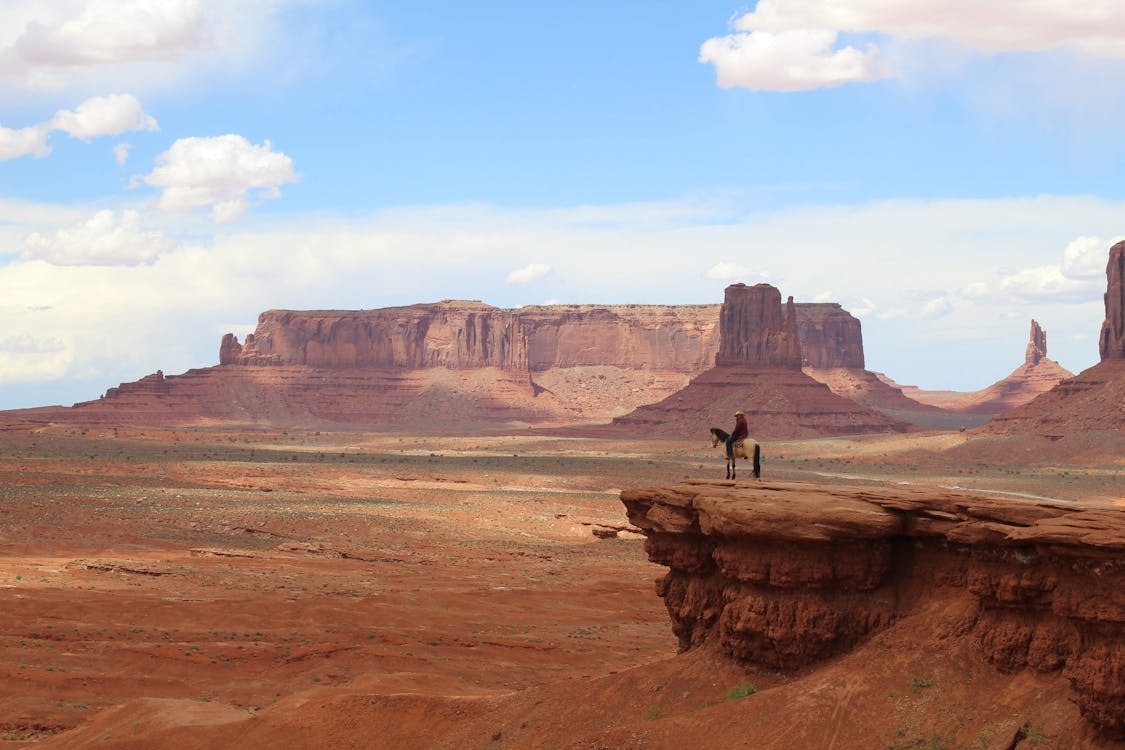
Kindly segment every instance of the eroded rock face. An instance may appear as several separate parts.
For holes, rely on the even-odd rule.
[[[1125,359],[1125,240],[1114,245],[1110,250],[1107,266],[1107,290],[1104,296],[1106,315],[1100,334],[1100,355],[1102,361]]]
[[[741,366],[790,369],[799,370],[802,365],[795,304],[790,296],[783,310],[779,289],[767,284],[749,286],[739,283],[727,287],[720,315],[720,346],[714,362],[718,366]]]
[[[418,369],[428,367],[463,369],[487,367],[538,372],[553,368],[606,365],[635,369],[695,373],[709,366],[718,347],[718,305],[531,306],[508,311],[477,302],[447,301],[439,303],[363,311],[269,311],[260,315],[257,329],[242,346],[228,333],[219,349],[221,364]]]
[[[803,367],[820,369],[841,368],[864,370],[865,364],[860,321],[837,303],[804,303],[796,305],[798,328]]]
[[[1028,344],[1025,351],[1025,366],[1030,367],[1037,365],[1040,361],[1046,357],[1047,347],[1046,334],[1036,320],[1032,319]]]
[[[649,558],[671,569],[657,584],[683,650],[708,646],[735,658],[771,668],[796,669],[844,651],[913,611],[923,599],[938,593],[964,601],[966,615],[958,628],[975,643],[978,653],[1002,671],[1064,672],[1084,717],[1108,738],[1125,738],[1125,606],[1125,519],[1117,509],[1080,509],[1060,503],[1012,501],[952,491],[860,486],[834,487],[794,483],[742,484],[696,481],[670,487],[624,491],[621,496],[631,522],[644,531]]]
[[[345,367],[415,369],[434,367],[461,369],[492,367],[509,370],[527,370],[526,341],[511,312],[477,302],[446,302],[364,311],[268,311],[260,315],[255,333],[238,350],[237,341],[224,339],[220,354],[237,355],[229,364],[256,365],[307,365],[317,367]]]

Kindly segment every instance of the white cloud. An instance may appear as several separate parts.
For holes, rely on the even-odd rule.
[[[139,101],[134,96],[127,94],[115,94],[89,98],[78,105],[74,111],[60,110],[47,125],[51,130],[60,130],[75,138],[88,142],[93,137],[116,135],[130,131],[154,131],[159,129],[156,120],[144,112]]]
[[[39,157],[47,155],[50,151],[47,142],[48,130],[41,126],[34,126],[17,129],[12,129],[0,126],[0,161],[6,160],[28,155]]]
[[[509,272],[505,278],[507,283],[521,285],[531,284],[540,281],[550,273],[551,269],[550,265],[539,263],[534,263]]]
[[[837,32],[819,29],[793,29],[776,33],[765,31],[732,34],[725,37],[708,39],[701,47],[698,62],[714,64],[718,83],[723,89],[738,86],[754,90],[795,91],[877,80],[888,76],[887,68],[878,60],[878,48],[872,43],[862,51],[852,46],[836,47]]]
[[[748,266],[730,261],[723,261],[716,264],[705,274],[706,278],[711,279],[725,281],[731,281],[746,280],[755,276],[754,271]]]
[[[849,310],[854,316],[861,319],[874,313],[879,308],[870,298],[863,298],[857,303],[853,303]]]
[[[114,146],[113,151],[115,160],[119,165],[123,165],[127,162],[132,146],[129,142],[120,142]]]
[[[730,35],[709,39],[702,45],[700,61],[714,63],[719,84],[761,90],[791,91],[837,85],[852,81],[867,81],[898,74],[889,55],[880,55],[880,47],[870,42],[863,51],[851,45],[839,46],[839,34],[868,35],[884,41],[883,47],[900,47],[923,41],[946,40],[958,46],[984,54],[1072,49],[1094,58],[1125,59],[1125,5],[1116,0],[1086,0],[1080,4],[1065,0],[991,0],[987,2],[936,0],[914,0],[908,6],[883,0],[759,0],[755,9],[735,19]]]
[[[73,110],[59,110],[51,120],[16,130],[0,126],[0,161],[28,155],[42,157],[50,153],[51,149],[47,142],[48,134],[54,131],[66,132],[71,136],[87,142],[94,137],[119,134],[129,131],[158,130],[157,121],[144,112],[139,101],[130,94],[115,94],[107,96],[87,98]]]
[[[1061,270],[1063,275],[1071,279],[1091,279],[1100,281],[1105,277],[1109,248],[1122,238],[1118,237],[1108,241],[1092,236],[1080,236],[1069,243],[1065,249]]]
[[[929,319],[934,319],[947,316],[953,311],[953,305],[943,296],[929,300],[923,305],[920,312],[921,317]]]
[[[127,82],[130,88],[160,89],[200,71],[220,72],[227,76],[256,59],[288,48],[278,40],[277,16],[285,6],[310,0],[78,0],[5,0],[0,9],[0,84],[23,89],[66,89],[92,91]]]
[[[195,137],[179,139],[166,151],[157,156],[155,170],[140,178],[143,182],[163,190],[159,203],[160,209],[175,212],[210,206],[212,219],[217,222],[228,222],[240,218],[252,202],[280,197],[280,185],[294,182],[297,178],[291,158],[283,153],[273,151],[269,140],[260,145],[252,144],[240,135],[228,134],[215,137]]]
[[[1096,236],[1082,235],[1066,244],[1061,262],[1031,267],[1003,274],[993,282],[975,281],[961,288],[957,294],[967,299],[998,304],[1009,304],[1013,302],[1046,302],[1070,304],[1079,304],[1098,300],[1104,290],[1109,247],[1120,239],[1104,240]]]
[[[118,265],[130,266],[152,262],[157,256],[173,248],[173,243],[159,232],[142,230],[139,212],[128,210],[118,213],[111,210],[102,210],[85,222],[58,230],[50,237],[36,232],[27,237],[25,250],[22,256],[25,260],[42,260],[50,264],[63,266]]]

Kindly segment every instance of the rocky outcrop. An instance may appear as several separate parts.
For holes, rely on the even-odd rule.
[[[535,306],[506,310],[471,301],[446,301],[438,303],[362,311],[269,311],[261,315],[256,329],[241,346],[232,334],[224,336],[220,349],[220,363],[256,366],[291,365],[342,368],[420,369],[430,367],[469,369],[485,367],[537,372],[560,367],[613,366],[631,369],[696,373],[710,366],[718,346],[717,305],[660,306],[656,305],[575,305]]]
[[[1039,364],[1046,356],[1047,349],[1046,336],[1045,332],[1036,320],[1032,319],[1029,340],[1028,344],[1025,351],[1025,366],[1029,368]]]
[[[800,370],[801,356],[795,306],[791,296],[782,309],[780,290],[767,284],[758,284],[751,287],[739,283],[727,287],[720,315],[720,347],[715,359],[716,366],[743,366]]]
[[[820,369],[841,368],[863,370],[865,365],[861,326],[861,322],[837,303],[804,303],[796,306],[799,337],[803,367]]]
[[[1102,361],[1111,360],[1125,360],[1125,240],[1114,245],[1110,250],[1107,266],[1107,290],[1104,296],[1106,316],[1101,328],[1100,337],[1100,356]]]
[[[1111,248],[1107,265],[1106,317],[1101,327],[1100,344],[1101,362],[1076,376],[1064,379],[1029,402],[990,421],[983,429],[993,433],[1038,435],[1053,438],[1084,434],[1090,440],[1093,433],[1104,433],[1119,441],[1125,425],[1125,287],[1125,242],[1119,242]]]
[[[696,481],[665,488],[630,490],[621,494],[630,521],[645,532],[648,557],[670,570],[657,584],[682,649],[709,648],[745,662],[776,669],[793,670],[851,649],[874,633],[890,627],[937,595],[960,602],[964,613],[951,634],[970,638],[978,654],[1003,671],[1063,672],[1084,717],[1108,738],[1125,738],[1125,580],[1125,518],[1117,509],[1084,509],[1061,503],[1002,500],[972,493],[879,486],[828,486],[793,483],[743,484]]]
[[[452,369],[495,368],[527,371],[526,339],[511,312],[477,302],[445,301],[439,303],[364,311],[305,311],[272,310],[261,314],[255,331],[239,349],[235,340],[224,337],[220,350],[221,364],[259,365],[304,365],[329,368],[410,369],[441,367]]]
[[[684,438],[712,427],[730,425],[734,411],[746,412],[753,438],[793,438],[906,430],[906,424],[836,395],[830,389],[800,371],[801,357],[797,311],[792,296],[782,308],[780,291],[767,284],[754,285],[735,284],[727,287],[720,315],[720,349],[715,358],[716,367],[696,376],[684,389],[614,420],[613,425],[641,434]]]
[[[1025,349],[1025,361],[1006,377],[979,391],[968,392],[923,390],[915,386],[899,385],[881,373],[877,374],[881,381],[899,389],[907,397],[917,402],[959,414],[991,416],[1001,414],[1028,403],[1066,379],[1073,377],[1072,373],[1047,356],[1047,336],[1041,326],[1033,319],[1031,324],[1028,344]]]
[[[655,403],[641,406],[630,413],[613,420],[613,424],[634,434],[677,438],[706,437],[708,428],[715,426],[731,429],[734,411],[743,410],[748,418],[750,435],[758,440],[804,438],[835,435],[906,431],[907,425],[903,422],[874,411],[833,393],[828,387],[799,371],[771,368],[745,368],[725,366],[711,369],[693,378],[686,387]]]

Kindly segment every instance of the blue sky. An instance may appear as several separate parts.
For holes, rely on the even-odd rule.
[[[1125,105],[1125,13],[1115,0],[965,3],[918,0],[897,9],[877,0],[762,0],[758,3],[400,3],[333,0],[8,0],[0,10],[0,408],[75,402],[162,368],[168,374],[216,363],[222,333],[251,331],[258,313],[269,308],[370,308],[450,298],[478,299],[503,307],[550,302],[717,303],[727,283],[768,281],[800,301],[837,300],[863,320],[868,367],[927,388],[980,389],[1020,364],[1031,317],[1048,333],[1049,355],[1076,372],[1096,362],[1106,250],[1125,230],[1120,124]]]

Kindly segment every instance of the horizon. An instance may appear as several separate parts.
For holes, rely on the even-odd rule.
[[[249,0],[234,7],[216,0],[11,0],[0,12],[0,410],[82,402],[158,370],[171,374],[216,364],[223,333],[247,334],[265,310],[361,310],[464,298],[503,308],[548,304],[719,304],[729,283],[769,283],[798,302],[837,302],[862,321],[867,368],[928,390],[977,391],[1005,377],[1022,362],[1030,319],[1047,332],[1048,356],[1075,374],[1097,363],[1108,248],[1125,235],[1125,190],[1115,169],[1125,152],[1117,127],[1125,106],[1125,6],[1094,0],[1079,12],[1060,0],[1029,6],[1013,0],[943,14],[941,4],[921,3],[906,17],[866,1],[764,0],[746,5],[712,2],[656,7],[636,2],[538,7],[326,0]]]

